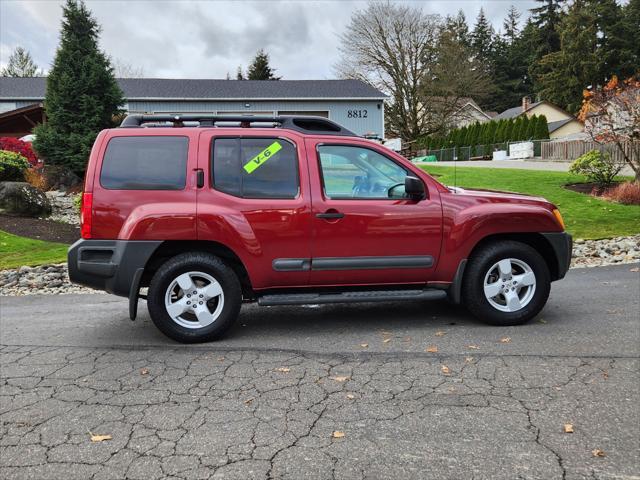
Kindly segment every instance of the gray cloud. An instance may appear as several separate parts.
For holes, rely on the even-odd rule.
[[[89,0],[87,4],[102,27],[101,46],[111,56],[123,62],[142,68],[147,76],[182,78],[223,78],[228,71],[233,77],[238,65],[246,67],[257,50],[263,47],[270,55],[272,64],[280,75],[290,79],[329,78],[333,76],[332,66],[338,61],[338,34],[345,29],[354,10],[366,7],[366,1],[208,1]],[[0,5],[0,66],[5,64],[15,45],[21,45],[29,50],[40,67],[48,69],[53,59],[58,41],[62,2],[58,0],[29,0],[15,1],[1,0]],[[420,6],[429,13],[454,14],[461,8],[472,23],[481,6],[497,30],[501,27],[503,18],[512,2],[523,12],[535,4],[532,0],[508,1],[451,0],[447,1],[404,2]]]

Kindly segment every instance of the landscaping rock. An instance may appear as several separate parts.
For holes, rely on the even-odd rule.
[[[66,264],[50,264],[34,267],[23,266],[18,269],[0,271],[0,295],[23,295],[42,294],[46,295],[53,294],[101,293],[103,292],[78,285],[72,284],[69,280],[67,266]]]
[[[0,182],[0,213],[33,217],[48,216],[51,212],[51,205],[46,195],[41,191],[26,182]]]
[[[625,237],[617,237],[612,239],[592,240],[576,239],[574,243],[572,263],[571,267],[590,267],[616,264],[640,262],[640,235]]]
[[[51,216],[48,219],[79,226],[80,218],[78,209],[74,203],[74,194],[70,194],[60,190],[56,190],[45,192],[51,204],[52,210]]]
[[[83,180],[73,172],[62,166],[58,165],[44,165],[40,171],[40,173],[44,176],[48,190],[65,190],[63,191],[78,189],[81,185]]]

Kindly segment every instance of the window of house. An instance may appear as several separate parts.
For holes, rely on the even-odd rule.
[[[179,136],[128,136],[126,137],[114,137],[109,142],[103,159],[100,177],[100,184],[107,189],[138,190],[180,190],[185,188],[188,150],[188,138]]]
[[[214,188],[220,191],[243,198],[258,198],[291,199],[297,197],[299,190],[298,162],[296,148],[291,142],[280,138],[245,138],[219,138],[214,140],[212,149],[213,177]]]

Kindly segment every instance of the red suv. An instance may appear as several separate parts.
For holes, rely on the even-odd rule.
[[[403,157],[324,118],[291,116],[267,117],[196,115],[129,115],[119,128],[102,131],[94,143],[87,169],[82,208],[82,238],[69,249],[69,272],[71,281],[129,298],[130,317],[136,318],[138,299],[145,297],[152,320],[162,332],[181,343],[219,339],[238,316],[242,301],[257,301],[259,305],[280,305],[387,301],[449,298],[452,302],[461,303],[482,320],[495,325],[516,325],[532,319],[545,305],[552,281],[563,278],[569,267],[572,243],[556,207],[544,199],[514,194],[445,187]]]

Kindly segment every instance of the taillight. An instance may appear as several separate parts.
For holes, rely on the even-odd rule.
[[[80,214],[81,236],[84,239],[91,239],[92,223],[92,193],[83,193]]]

